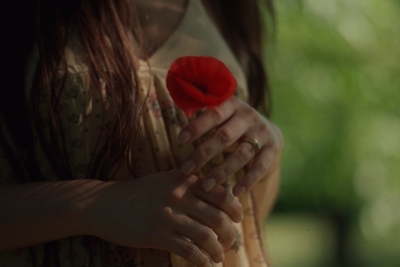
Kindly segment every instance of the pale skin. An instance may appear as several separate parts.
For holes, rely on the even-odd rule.
[[[181,256],[196,266],[201,267],[210,265],[210,260],[202,250],[209,254],[213,262],[221,262],[224,257],[224,249],[229,248],[234,241],[236,231],[231,221],[238,222],[242,219],[242,207],[236,196],[252,189],[258,206],[260,220],[266,216],[271,209],[278,190],[279,178],[279,163],[283,142],[282,134],[278,128],[251,107],[236,97],[233,97],[217,108],[208,110],[184,128],[179,137],[183,143],[189,143],[215,129],[210,138],[199,146],[184,162],[194,162],[194,168],[160,173],[134,180],[105,182],[94,180],[79,180],[48,182],[41,182],[19,185],[0,185],[0,251],[33,245],[70,236],[83,235],[92,235],[116,244],[135,247],[164,249]],[[153,44],[148,51],[149,56],[165,41],[183,16],[187,0],[137,0],[137,8],[142,28],[145,44]],[[202,181],[193,174],[214,156],[224,150],[233,143],[239,144],[228,158]],[[246,177],[230,191],[220,185],[232,174],[247,165]],[[256,153],[251,144],[241,141],[248,137],[256,138],[262,145],[262,149]],[[169,23],[165,24],[165,17],[156,15],[161,13],[168,17]],[[189,242],[184,237],[188,238],[195,243]]]

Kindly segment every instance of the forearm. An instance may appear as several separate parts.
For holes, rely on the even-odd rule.
[[[0,251],[8,250],[21,247],[38,244],[70,236],[81,235],[87,234],[87,226],[84,214],[93,200],[92,197],[102,182],[94,180],[71,180],[73,181],[40,182],[16,185],[0,185]]]
[[[273,167],[271,171],[264,176],[255,186],[252,190],[253,192],[254,198],[257,208],[257,213],[259,221],[263,221],[268,214],[272,211],[274,205],[279,191],[280,177],[280,166],[277,162]]]
[[[276,200],[279,191],[280,179],[280,155],[283,148],[284,142],[283,135],[281,131],[276,125],[269,121],[266,117],[262,116],[262,119],[266,125],[268,125],[270,132],[270,137],[274,142],[275,146],[270,148],[275,150],[278,152],[275,158],[270,165],[267,172],[258,182],[253,189],[254,198],[257,206],[259,220],[263,221],[265,218],[271,211]]]

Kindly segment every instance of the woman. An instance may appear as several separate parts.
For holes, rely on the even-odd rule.
[[[142,0],[82,0],[68,1],[36,1],[17,2],[21,9],[8,2],[2,17],[2,62],[8,67],[2,78],[13,83],[13,89],[1,98],[0,189],[0,266],[171,266],[266,266],[258,223],[270,210],[276,195],[279,175],[279,159],[283,141],[279,129],[245,102],[256,106],[267,83],[261,61],[261,25],[256,1]],[[165,75],[173,60],[184,55],[204,55],[216,57],[225,63],[238,80],[237,94],[217,108],[208,110],[190,123],[174,105],[165,87]],[[216,169],[207,171],[207,164],[213,157],[217,162]],[[16,16],[20,22],[10,27],[4,21],[13,21]],[[210,131],[209,139],[200,138]]]

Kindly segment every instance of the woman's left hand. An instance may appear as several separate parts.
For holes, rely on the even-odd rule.
[[[203,182],[203,186],[206,191],[210,191],[214,188],[216,184],[222,184],[231,176],[248,164],[245,176],[234,186],[233,191],[234,195],[238,196],[251,189],[263,177],[267,175],[278,167],[283,146],[283,137],[279,128],[261,115],[253,108],[234,96],[226,101],[218,107],[204,111],[201,115],[191,122],[183,129],[179,135],[180,142],[185,143],[189,143],[194,141],[208,133],[211,135],[192,152],[183,162],[181,169],[187,175],[196,172],[216,155],[224,151],[233,144],[238,143],[233,152],[218,166],[207,175]],[[257,148],[257,141],[261,147]]]

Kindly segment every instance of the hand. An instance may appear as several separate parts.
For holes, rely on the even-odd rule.
[[[178,170],[174,170],[129,181],[107,182],[104,189],[99,190],[99,194],[89,210],[90,217],[89,228],[93,229],[93,235],[118,245],[167,250],[184,258],[196,266],[210,266],[209,259],[205,252],[209,254],[213,261],[220,262],[224,259],[224,248],[230,247],[234,242],[236,231],[231,220],[237,222],[241,221],[242,209],[240,202],[227,190],[221,186],[217,187],[212,193],[207,193],[202,189],[199,178],[193,175],[187,176]]]
[[[192,154],[187,157],[183,162],[181,170],[186,174],[194,173],[207,163],[211,158],[225,150],[233,144],[237,144],[235,150],[227,157],[223,163],[210,172],[204,180],[203,185],[204,189],[209,192],[217,185],[221,184],[243,167],[247,165],[248,167],[244,178],[236,184],[233,190],[234,195],[238,196],[249,190],[263,177],[278,167],[281,152],[283,145],[283,137],[279,128],[260,115],[257,111],[236,97],[232,97],[217,108],[207,110],[194,120],[182,130],[179,136],[179,140],[183,143],[192,142],[210,132],[209,138],[199,145]],[[244,141],[248,138],[255,138],[262,146],[259,151],[249,143]]]

